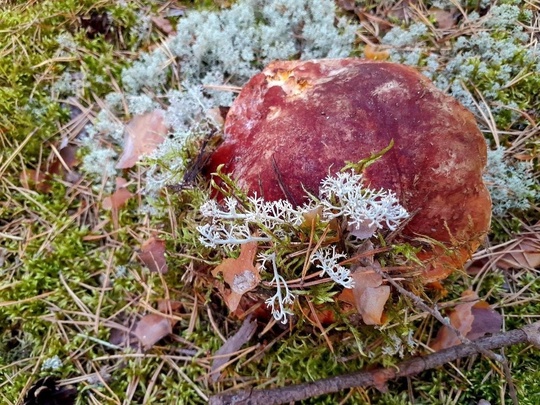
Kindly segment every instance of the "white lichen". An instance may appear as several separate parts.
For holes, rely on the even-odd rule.
[[[50,370],[54,371],[58,370],[63,366],[63,362],[62,361],[57,354],[55,356],[45,359],[42,364],[41,369],[42,371],[46,371]]]
[[[490,192],[493,204],[493,214],[500,217],[503,216],[511,210],[525,210],[531,207],[531,202],[538,198],[539,194],[538,190],[540,186],[533,176],[530,165],[524,162],[518,162],[510,163],[509,159],[505,155],[506,150],[503,146],[494,150],[488,150],[488,160],[484,176],[484,180]]]
[[[260,267],[264,268],[268,260],[271,264],[273,272],[273,277],[270,283],[276,286],[276,293],[265,301],[266,305],[270,307],[274,319],[284,324],[287,324],[287,316],[292,314],[286,307],[294,303],[294,296],[289,289],[286,281],[278,272],[275,253],[261,253],[259,256],[261,260]]]
[[[364,239],[373,235],[377,229],[385,227],[390,230],[395,230],[402,220],[408,217],[407,211],[399,204],[394,192],[381,189],[377,191],[362,186],[363,175],[352,172],[342,172],[333,176],[329,176],[322,181],[320,191],[320,203],[323,208],[323,217],[328,221],[334,218],[344,217],[349,225],[349,231],[362,233]]]
[[[222,204],[210,199],[201,206],[200,212],[209,222],[197,227],[200,242],[205,246],[215,248],[222,246],[228,249],[251,242],[262,243],[277,247],[284,240],[291,240],[298,234],[300,226],[306,221],[306,213],[320,211],[322,214],[321,221],[326,224],[338,218],[348,226],[349,233],[360,239],[370,239],[378,229],[385,228],[393,231],[408,215],[407,211],[399,204],[394,193],[384,190],[374,190],[364,187],[362,183],[362,176],[353,172],[344,172],[325,178],[321,183],[319,199],[312,197],[310,203],[300,207],[295,207],[286,200],[266,201],[257,196],[249,197],[244,205],[240,204],[236,198],[231,197],[225,198]],[[310,263],[320,270],[321,277],[327,275],[336,283],[346,288],[353,288],[353,281],[349,268],[339,264],[346,256],[338,251],[335,245],[317,248],[309,258]],[[270,260],[275,273],[272,282],[277,288],[276,294],[266,302],[271,308],[275,319],[285,323],[287,313],[284,309],[287,304],[293,301],[293,296],[288,290],[286,281],[278,272],[276,262],[278,248],[273,249],[259,257],[263,258],[262,267]]]
[[[320,276],[328,275],[334,282],[341,285],[346,288],[353,288],[354,282],[350,274],[350,270],[338,264],[339,259],[344,259],[346,255],[336,252],[336,246],[330,246],[332,247],[319,248],[311,257],[310,262],[316,265],[321,271]]]

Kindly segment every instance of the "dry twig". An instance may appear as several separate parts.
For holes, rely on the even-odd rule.
[[[438,367],[461,358],[468,357],[483,352],[523,343],[529,343],[540,349],[540,321],[522,328],[479,339],[473,342],[454,346],[426,356],[412,358],[391,368],[380,368],[368,371],[361,371],[345,375],[342,375],[307,383],[265,390],[246,390],[230,393],[217,395],[210,398],[209,405],[255,405],[259,404],[270,405],[298,401],[317,396],[337,392],[341,390],[359,387],[371,387],[384,388],[387,381],[401,377],[412,376],[429,369]]]

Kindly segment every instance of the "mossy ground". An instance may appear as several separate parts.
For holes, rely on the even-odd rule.
[[[51,169],[62,138],[77,145],[76,134],[97,112],[100,99],[118,86],[121,69],[165,37],[155,26],[142,37],[137,29],[142,15],[159,15],[173,3],[128,2],[126,7],[113,0],[94,1],[48,0],[6,3],[0,12],[0,215],[0,403],[17,404],[39,378],[55,374],[63,384],[73,384],[78,392],[76,403],[110,404],[135,403],[162,404],[205,403],[210,395],[229,388],[281,386],[340,374],[376,365],[397,364],[399,357],[382,354],[382,349],[391,347],[391,335],[404,336],[412,329],[415,342],[427,343],[439,325],[403,298],[397,297],[384,330],[347,325],[347,317],[321,331],[315,323],[300,319],[294,329],[274,327],[249,343],[234,359],[219,382],[213,384],[208,377],[213,354],[241,323],[229,316],[225,305],[208,285],[206,269],[223,258],[211,250],[201,246],[196,256],[186,254],[185,245],[197,246],[192,217],[180,209],[200,205],[201,192],[164,192],[157,203],[166,207],[158,217],[140,213],[142,198],[133,198],[115,214],[101,208],[106,192],[101,185],[83,176],[66,180],[65,172]],[[357,389],[310,400],[305,403],[370,403],[393,404],[420,403],[477,403],[481,398],[496,403],[508,403],[507,387],[499,365],[477,357],[389,384],[389,393],[382,394],[374,389]],[[457,273],[444,283],[448,302],[470,287],[503,314],[505,330],[520,327],[525,321],[537,319],[540,312],[540,286],[536,269],[503,270],[493,266],[476,277]],[[509,146],[517,140],[513,155],[536,157],[533,164],[538,165],[538,94],[534,94],[536,76],[532,74],[505,89],[503,102],[514,96],[519,109],[527,113],[526,119],[512,121],[507,111],[496,117],[502,140]],[[112,330],[125,330],[141,315],[155,310],[158,300],[165,298],[183,303],[180,311],[174,314],[174,333],[144,353],[136,347],[120,347],[111,336]],[[531,348],[519,346],[506,349],[521,404],[533,404],[540,393],[540,354]],[[490,239],[493,243],[511,242],[523,231],[539,232],[537,205],[528,210],[496,219]],[[167,243],[169,271],[165,276],[149,272],[137,259],[136,251],[144,240],[156,232]],[[362,2],[360,18],[372,22],[379,18],[399,25],[398,14],[387,12],[393,7],[399,11],[400,2]],[[54,87],[64,73],[83,76],[85,85],[73,94],[83,114],[73,114],[74,99],[68,99]],[[69,57],[62,53],[57,38],[69,31],[77,44]],[[323,304],[333,292],[320,287],[299,299]],[[140,196],[140,171],[129,172],[130,190]],[[44,362],[56,355],[64,364],[56,370],[42,369]],[[425,18],[422,7],[408,10],[408,19],[419,20]],[[227,7],[218,2],[198,2],[188,7]],[[489,77],[478,75],[472,84],[483,90]],[[468,2],[465,12],[481,10],[477,2]],[[366,30],[363,37],[377,40],[378,31]],[[523,2],[522,7],[531,7],[538,13],[538,6]],[[530,36],[538,35],[538,19]],[[440,44],[426,43],[427,52]],[[357,53],[361,55],[364,44],[359,40]],[[37,173],[48,174],[44,181]],[[405,326],[400,320],[411,319]],[[68,170],[77,172],[76,164]]]

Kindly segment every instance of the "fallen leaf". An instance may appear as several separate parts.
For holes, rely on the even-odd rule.
[[[58,175],[62,175],[64,179],[79,162],[77,156],[78,147],[74,145],[67,145],[62,147],[57,151],[58,155],[54,152],[54,158],[48,169],[48,173]]]
[[[221,111],[221,107],[216,107],[206,111],[206,115],[220,127],[223,127],[225,121],[225,117],[223,115]]]
[[[60,380],[59,377],[53,376],[48,376],[41,378],[29,387],[24,397],[23,405],[42,405],[55,404],[72,405],[77,403],[78,391],[74,385],[70,385],[60,384]]]
[[[527,153],[516,153],[518,154],[514,154],[513,157],[514,158],[521,161],[530,161],[534,159],[535,157],[534,155]]]
[[[255,294],[250,295],[248,294],[244,294],[236,310],[231,313],[239,319],[242,319],[251,314],[254,318],[262,322],[268,322],[272,316],[271,308],[267,306],[263,297],[256,296]],[[222,284],[221,289],[219,285],[217,287],[221,294],[224,295],[224,289]]]
[[[449,316],[450,324],[464,336],[471,340],[482,337],[486,334],[499,332],[502,326],[502,316],[494,310],[484,301],[479,299],[477,295],[472,290],[467,290],[462,295],[463,303],[457,305]],[[455,332],[451,329],[443,325],[431,345],[431,348],[436,351],[451,347],[462,343]]]
[[[391,53],[387,50],[379,50],[374,46],[367,44],[364,48],[364,54],[366,59],[377,60],[385,60],[389,59]]]
[[[128,182],[124,179],[119,177],[116,180],[116,190],[113,194],[109,196],[104,198],[102,205],[104,209],[109,210],[117,210],[123,206],[133,195],[133,194],[126,189],[125,186]]]
[[[540,266],[540,235],[534,236],[526,236],[522,237],[500,258],[496,261],[496,265],[501,268],[507,270],[513,268],[528,268],[532,269]]]
[[[355,2],[354,0],[337,0],[336,3],[339,7],[347,11],[351,11],[355,10],[356,7]]]
[[[86,30],[86,34],[88,38],[93,39],[100,35],[104,35],[108,39],[108,34],[110,33],[111,25],[111,19],[107,12],[100,12],[93,10],[90,15],[79,16],[80,25],[82,29]]]
[[[387,393],[388,391],[388,386],[387,384],[389,379],[393,378],[393,377],[392,373],[391,375],[388,370],[378,370],[374,372],[373,377],[374,387],[382,393]]]
[[[482,257],[473,261],[468,266],[466,271],[470,274],[476,274],[487,266],[493,265],[504,270],[517,269],[534,269],[540,266],[540,229],[536,226],[529,232],[519,235],[510,243],[506,243],[490,248],[490,254]]]
[[[38,191],[42,193],[47,193],[51,190],[52,186],[50,182],[50,176],[42,171],[35,171],[37,170],[23,168],[22,172],[20,174],[19,179],[24,188],[30,190],[34,190]]]
[[[335,322],[336,322],[336,315],[334,311],[330,309],[325,309],[320,307],[314,306],[314,311],[310,311],[308,315],[310,320],[315,323],[319,323],[324,326],[327,326]]]
[[[394,19],[398,20],[402,22],[406,22],[410,20],[416,13],[416,7],[420,0],[409,0],[405,2],[398,2],[394,5],[388,8],[387,11],[382,15],[385,15],[385,19]]]
[[[165,140],[168,130],[164,122],[163,113],[160,109],[145,114],[136,116],[126,125],[124,140],[124,148],[122,153],[116,166],[117,169],[124,169],[133,167],[142,156],[153,152]]]
[[[163,17],[159,16],[156,16],[151,18],[152,21],[157,28],[167,35],[175,33],[175,30],[169,20]]]
[[[383,323],[383,315],[384,307],[390,295],[390,286],[380,286],[378,287],[367,287],[360,296],[356,295],[356,305],[363,320],[366,325],[379,325]]]
[[[237,352],[243,345],[249,341],[256,331],[257,325],[256,320],[252,320],[251,316],[248,316],[244,321],[241,327],[234,335],[227,339],[217,352],[215,353],[210,372],[212,381],[215,382],[219,379],[220,375],[219,371],[230,359],[233,353]]]
[[[135,335],[145,350],[150,348],[161,339],[172,333],[172,326],[170,321],[166,317],[156,314],[147,314],[140,319],[134,331]]]
[[[303,218],[303,222],[301,223],[300,227],[307,229],[312,229],[315,225],[319,223],[322,216],[323,210],[321,206],[317,206],[317,207],[310,210],[302,214]]]
[[[158,272],[164,274],[168,272],[168,267],[165,256],[166,250],[166,245],[164,241],[156,237],[152,236],[141,245],[141,250],[139,253],[139,257],[141,260],[148,268],[152,272]]]
[[[177,311],[184,306],[182,304],[180,301],[165,299],[160,299],[162,300],[158,300],[158,303],[157,308],[160,312],[168,314],[169,313]]]
[[[457,9],[453,8],[449,11],[444,10],[436,7],[431,7],[428,12],[431,17],[435,19],[438,28],[445,30],[450,29],[454,27],[457,21],[457,16],[460,14],[456,14],[456,10]]]
[[[122,329],[115,328],[111,328],[110,330],[109,339],[109,343],[115,346],[124,347],[128,345],[130,341],[130,332]]]
[[[382,276],[375,272],[371,266],[366,267],[360,267],[350,274],[354,281],[354,287],[351,289],[345,289],[338,298],[343,301],[354,305],[366,325],[379,325],[383,323],[383,317],[384,307],[390,295],[390,287],[382,284],[383,280]],[[374,262],[374,266],[379,264]]]
[[[474,318],[471,329],[467,335],[470,340],[474,340],[483,337],[488,333],[492,334],[500,332],[502,327],[502,317],[499,313],[492,309],[490,305],[486,302],[481,300],[474,305],[471,310],[472,315]]]
[[[225,281],[228,285],[230,289],[229,293],[224,292],[224,300],[232,313],[236,310],[243,294],[254,289],[260,282],[260,269],[253,264],[257,249],[257,242],[249,242],[241,246],[240,254],[237,259],[227,258],[211,272],[215,278],[221,272]]]

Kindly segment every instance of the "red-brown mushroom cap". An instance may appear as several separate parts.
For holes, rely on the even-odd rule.
[[[274,62],[248,82],[228,113],[224,131],[224,141],[212,155],[208,168],[209,173],[224,163],[223,170],[238,181],[239,186],[268,200],[287,199],[298,205],[306,200],[306,190],[317,195],[320,181],[329,174],[339,171],[347,161],[356,162],[382,150],[394,139],[394,147],[363,173],[367,186],[394,190],[401,204],[411,213],[416,213],[402,233],[407,236],[424,235],[451,246],[461,246],[455,254],[445,258],[425,273],[426,281],[445,278],[454,267],[462,265],[488,230],[491,214],[491,200],[482,179],[482,172],[486,163],[486,145],[471,113],[451,97],[438,90],[429,80],[410,67],[392,63],[355,59],[328,60]]]

